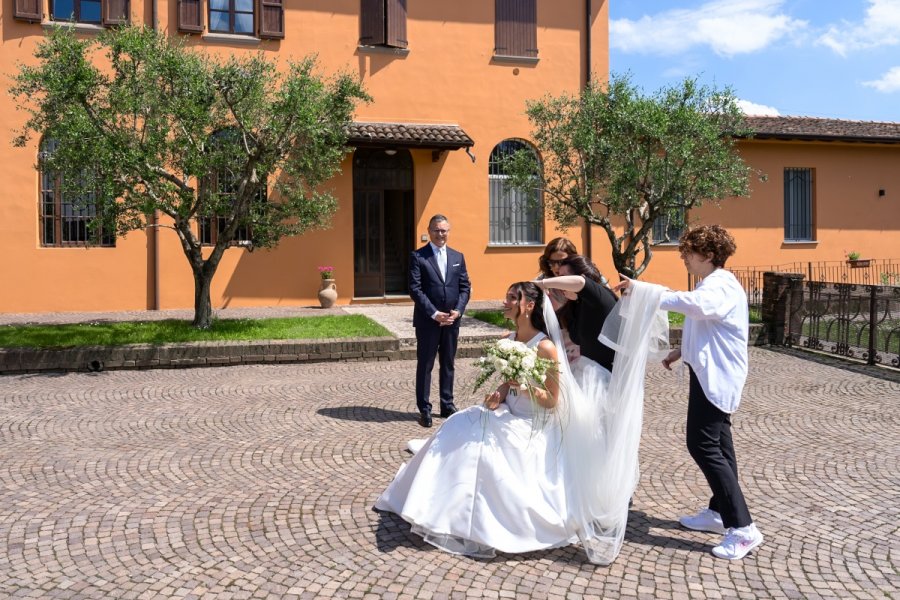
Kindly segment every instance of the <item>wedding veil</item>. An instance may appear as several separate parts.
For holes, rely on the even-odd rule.
[[[635,281],[606,320],[599,340],[616,351],[612,374],[588,359],[581,357],[576,378],[566,356],[559,323],[548,299],[545,294],[543,312],[550,337],[558,349],[560,368],[560,419],[562,435],[564,483],[567,496],[567,523],[582,544],[590,562],[607,566],[615,559],[621,548],[627,523],[629,502],[638,482],[638,451],[642,426],[644,377],[647,360],[668,351],[668,326],[665,314],[658,310],[662,286]]]

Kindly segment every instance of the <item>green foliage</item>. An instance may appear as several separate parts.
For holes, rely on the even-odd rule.
[[[503,311],[499,310],[475,310],[467,313],[468,316],[499,327],[510,330],[515,330],[515,325],[503,315]]]
[[[60,142],[57,151],[42,158],[44,168],[59,172],[73,197],[91,191],[99,213],[120,235],[146,227],[155,210],[169,216],[195,276],[195,324],[203,328],[210,323],[209,285],[225,249],[232,245],[239,230],[249,227],[254,247],[273,248],[281,238],[328,226],[338,203],[321,185],[335,175],[346,151],[346,130],[357,102],[370,100],[358,80],[347,72],[328,77],[317,75],[315,58],[308,57],[281,67],[261,53],[232,56],[224,60],[185,48],[180,42],[143,27],[111,28],[92,38],[79,40],[70,28],[54,29],[36,51],[37,64],[21,66],[10,92],[31,115],[13,143],[23,147],[33,134]],[[225,222],[210,253],[205,258],[194,230],[197,217],[222,216]],[[218,177],[218,192],[209,184]]]
[[[578,95],[549,96],[527,104],[533,139],[543,162],[537,169],[530,152],[517,152],[504,165],[514,187],[521,189],[541,188],[548,214],[565,229],[582,219],[607,231],[616,270],[632,277],[642,274],[651,260],[653,222],[661,218],[680,226],[684,211],[708,201],[718,202],[728,197],[746,195],[749,170],[735,150],[736,139],[750,135],[732,92],[699,85],[695,79],[685,79],[680,85],[660,90],[652,96],[644,96],[625,76],[613,76],[607,87],[593,81]]]
[[[209,328],[197,329],[186,321],[170,320],[143,322],[99,322],[53,325],[25,325],[0,327],[0,348],[55,348],[89,346],[116,346],[130,344],[159,344],[202,341],[219,341],[293,339],[319,339],[373,337],[392,337],[386,329],[363,315],[332,316],[266,319],[231,319],[213,320]]]

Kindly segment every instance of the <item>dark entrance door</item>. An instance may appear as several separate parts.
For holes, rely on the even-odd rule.
[[[409,258],[414,242],[414,199],[412,157],[407,150],[399,150],[390,155],[381,149],[360,149],[355,152],[353,164],[354,198],[353,207],[355,297],[377,297],[408,294],[407,275]]]

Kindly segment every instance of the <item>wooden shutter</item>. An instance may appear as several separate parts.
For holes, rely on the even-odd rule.
[[[360,0],[360,32],[359,45],[383,45],[385,42],[385,0]]]
[[[407,0],[385,0],[386,10],[386,39],[385,44],[393,47],[406,48],[408,45],[406,28],[407,6]]]
[[[259,30],[259,37],[265,39],[283,39],[285,36],[284,13],[284,4],[283,0],[259,0],[258,6]]]
[[[528,57],[537,57],[536,12],[536,0],[495,0],[495,54],[503,56]]]
[[[177,29],[182,32],[199,33],[203,31],[203,4],[202,0],[178,0]]]
[[[42,0],[14,0],[14,18],[20,20],[36,23],[42,22]]]
[[[111,26],[127,24],[129,19],[128,9],[129,5],[128,0],[102,0],[102,24],[105,26]]]

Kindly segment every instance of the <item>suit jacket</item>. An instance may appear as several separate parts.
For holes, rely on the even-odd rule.
[[[441,276],[436,256],[430,244],[426,245],[412,253],[409,270],[409,293],[415,304],[413,319],[413,326],[418,327],[438,324],[432,317],[436,311],[447,312],[455,309],[462,316],[469,299],[471,286],[463,254],[446,246],[447,258],[447,271],[446,282]],[[457,319],[453,326],[458,328],[461,319]]]

